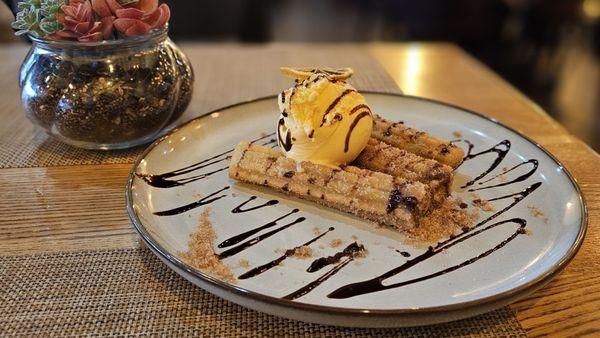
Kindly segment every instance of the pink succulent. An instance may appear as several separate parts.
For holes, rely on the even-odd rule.
[[[64,29],[48,36],[51,39],[77,40],[82,42],[99,41],[110,38],[114,28],[126,36],[136,36],[145,34],[153,29],[163,27],[168,21],[170,17],[170,10],[167,4],[159,5],[158,0],[140,0],[133,4],[124,7],[118,0],[70,0],[67,5],[60,6],[63,12],[56,15],[57,20],[64,25]]]
[[[71,0],[68,5],[61,6],[63,13],[56,15],[57,20],[66,27],[62,30],[50,35],[49,38],[54,39],[76,40],[84,42],[97,41],[109,38],[112,33],[114,17],[110,16],[104,17],[96,21],[90,0]]]
[[[95,12],[101,17],[113,16],[116,15],[116,11],[125,8],[116,0],[91,0],[92,6]]]
[[[158,0],[139,0],[134,6],[115,10],[116,18],[114,22],[114,25],[117,30],[127,36],[135,36],[142,35],[153,29],[163,27],[168,21],[170,17],[170,10],[167,4],[158,5]]]

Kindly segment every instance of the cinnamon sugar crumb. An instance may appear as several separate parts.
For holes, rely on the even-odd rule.
[[[478,208],[482,210],[487,212],[491,212],[496,210],[495,208],[489,201],[481,199],[474,199],[472,202],[473,205]]]
[[[321,244],[317,247],[322,250],[326,248],[325,247],[323,244]]]
[[[545,217],[545,215],[539,208],[534,205],[528,204],[527,207],[529,210],[531,215],[537,218],[541,218],[545,224],[548,224],[549,221],[547,217]]]
[[[338,247],[342,244],[342,240],[340,239],[334,239],[329,243],[330,247],[334,248]]]
[[[236,279],[232,273],[231,268],[220,260],[215,253],[213,247],[213,242],[217,238],[209,218],[210,208],[205,208],[199,217],[200,223],[196,232],[190,235],[190,239],[188,243],[188,251],[178,253],[181,259],[188,264],[210,275],[234,284]]]
[[[472,201],[472,205],[482,210],[487,212],[491,212],[496,210],[493,204],[486,200],[481,198],[479,194],[475,193],[470,194],[473,199]]]
[[[358,237],[356,235],[352,235],[351,238],[353,240],[358,240]]]
[[[459,132],[459,131],[455,131],[452,133],[454,137],[460,138],[462,137],[462,133]]]
[[[369,252],[368,251],[365,247],[361,245],[362,249],[362,250],[357,251],[353,256],[355,258],[362,259],[367,257]]]
[[[321,234],[321,232],[319,228],[318,227],[314,227],[313,230],[314,237],[315,236],[317,236]]]
[[[311,248],[307,246],[303,246],[296,248],[294,251],[293,257],[303,259],[311,258],[313,255],[313,253],[312,248]]]
[[[436,209],[429,215],[420,219],[417,226],[413,229],[406,230],[413,240],[428,242],[436,242],[444,238],[448,238],[459,231],[465,228],[471,227],[474,222],[480,217],[476,210],[469,212],[465,209],[460,208],[461,201],[456,199],[448,198],[440,207]]]
[[[249,266],[249,261],[246,259],[240,259],[239,261],[238,259],[237,266],[235,267],[242,268],[248,268]]]

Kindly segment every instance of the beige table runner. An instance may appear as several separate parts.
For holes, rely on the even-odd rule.
[[[346,336],[355,337],[397,337],[401,336],[424,337],[458,336],[471,337],[520,337],[526,335],[510,309],[505,308],[473,318],[432,326],[400,329],[357,329],[318,325],[280,318],[249,310],[219,298],[191,284],[169,269],[146,248],[110,250],[28,256],[0,257],[0,334],[28,336],[69,335],[166,335],[176,337],[199,335],[210,337],[238,336],[243,337],[323,336],[334,337]]]
[[[0,256],[0,335],[42,336],[51,335],[114,335],[136,334],[182,336],[193,335],[216,336],[297,336],[310,335],[333,336],[474,336],[479,337],[524,336],[524,332],[512,311],[507,307],[475,318],[439,325],[416,328],[377,330],[342,328],[317,325],[279,318],[243,308],[212,295],[192,285],[171,271],[145,248],[12,256]],[[191,60],[196,71],[195,93],[192,103],[181,122],[226,105],[274,94],[290,83],[277,72],[278,65],[306,65],[351,66],[357,71],[352,83],[360,90],[399,92],[394,82],[369,53],[354,46],[335,46],[263,45],[249,46],[227,45],[186,45],[182,46]],[[19,105],[16,72],[9,74],[0,74],[1,87],[14,98],[0,103],[0,168],[112,163],[131,163],[143,148],[117,152],[98,152],[75,149],[53,140],[39,130],[35,130],[25,117]],[[23,46],[0,49],[0,58],[17,68],[27,49]]]

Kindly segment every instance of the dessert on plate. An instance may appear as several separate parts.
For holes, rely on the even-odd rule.
[[[278,97],[280,116],[275,125],[279,150],[249,142],[240,142],[233,152],[229,167],[229,176],[234,179],[267,187],[349,213],[380,224],[391,226],[399,230],[409,230],[418,226],[420,220],[442,205],[450,193],[453,170],[461,162],[464,155],[462,150],[446,141],[409,127],[400,122],[390,122],[372,113],[364,97],[346,81],[354,72],[348,68],[333,69],[321,68],[281,68],[282,73],[294,79],[295,85],[283,91]]]

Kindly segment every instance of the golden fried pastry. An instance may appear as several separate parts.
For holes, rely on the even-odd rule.
[[[461,163],[464,156],[463,150],[453,145],[448,142],[418,130],[406,126],[401,122],[391,122],[384,119],[378,115],[373,116],[374,121],[372,133],[372,137],[396,147],[426,158],[433,159],[450,167],[455,168]]]
[[[265,186],[305,199],[313,201],[381,224],[390,225],[400,230],[414,228],[418,218],[429,213],[432,206],[431,193],[428,186],[423,183],[351,166],[347,166],[337,169],[305,161],[297,162],[268,147],[241,141],[234,150],[229,167],[229,176],[234,179]]]
[[[365,169],[381,172],[394,176],[401,177],[408,180],[420,182],[428,186],[432,195],[431,198],[436,206],[441,205],[449,194],[452,180],[453,170],[450,166],[443,164],[431,159],[425,158],[382,142],[372,137],[366,146],[359,156],[352,164]]]

